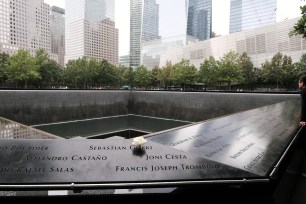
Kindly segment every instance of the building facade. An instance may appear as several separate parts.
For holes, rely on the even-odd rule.
[[[293,26],[295,25],[299,18],[292,19],[257,28],[218,37],[196,43],[180,48],[173,49],[165,52],[161,55],[159,68],[165,65],[167,61],[171,61],[174,64],[179,62],[183,59],[187,59],[198,68],[199,68],[204,59],[213,56],[217,61],[230,51],[234,51],[241,54],[245,51],[247,53],[255,67],[260,68],[262,64],[267,60],[271,60],[274,55],[279,52],[283,54],[291,57],[293,62],[297,62],[306,51],[306,39],[302,38],[302,36],[297,36],[289,37],[288,33],[292,30]]]
[[[65,21],[65,47],[66,51],[65,62],[66,63],[70,60],[78,59],[83,57],[92,58],[99,60],[106,60],[113,64],[118,64],[118,38],[118,29],[115,28],[114,17],[115,19],[115,5],[114,0],[93,0],[89,1],[83,0],[66,0]]]
[[[37,49],[42,48],[49,54],[51,53],[51,43],[49,23],[50,23],[49,6],[48,4],[45,4],[43,0],[30,0],[32,1],[24,0],[13,1],[11,0],[0,0],[0,52],[4,52],[10,54],[14,54],[20,49],[24,49],[29,51],[34,56]]]
[[[123,55],[119,57],[119,65],[125,66],[126,67],[130,67],[130,55]]]
[[[149,69],[151,69],[157,66],[158,67],[160,63],[160,57],[165,51],[181,47],[194,43],[198,41],[197,39],[190,36],[184,35],[183,36],[179,36],[164,38],[162,38],[150,41],[145,41],[147,42],[142,43],[141,54],[141,64],[145,66]]]
[[[267,25],[276,22],[277,0],[231,0],[230,5],[230,22],[229,33],[232,33],[242,31],[259,27]]]
[[[57,58],[58,64],[64,67],[65,47],[65,10],[61,8],[54,6],[51,7],[50,25],[51,45],[51,51],[52,53],[57,55]]]
[[[145,41],[157,39],[159,38],[159,6],[155,0],[131,0],[130,3],[130,67],[137,67],[140,65],[141,47],[141,43]]]
[[[209,39],[211,38],[212,28],[212,0],[186,0],[187,10],[188,8],[187,15],[187,35],[191,36],[200,40],[204,40]]]

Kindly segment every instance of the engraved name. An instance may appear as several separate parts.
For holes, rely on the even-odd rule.
[[[29,146],[17,145],[13,145],[9,147],[9,150],[18,151],[44,151],[48,150],[48,147],[46,146]]]
[[[194,146],[197,147],[198,147],[207,145],[214,142],[215,141],[216,141],[222,138],[224,136],[219,136],[212,138],[207,141],[206,141],[202,143],[201,142],[198,144]]]
[[[3,168],[5,167],[0,168],[0,173],[70,173],[74,172],[74,168],[70,167],[57,167],[53,166],[46,168],[48,167],[32,167],[18,166],[20,167],[12,168]]]
[[[203,165],[205,164],[201,165],[190,165],[182,164],[181,166],[183,170],[196,170],[211,169],[219,169],[220,167],[220,165],[218,164],[207,164]]]
[[[254,167],[258,160],[259,161],[261,159],[264,154],[264,152],[260,152],[262,153],[258,153],[258,155],[253,159],[251,161],[248,165],[244,166],[245,169],[250,170]]]
[[[232,125],[232,123],[227,123],[229,124],[225,124],[221,126],[215,128],[212,130],[216,130],[214,131],[225,128]]]
[[[146,155],[146,160],[154,160],[158,159],[157,160],[165,158],[166,159],[187,159],[186,155],[179,155],[165,154],[167,155],[162,156],[164,155]]]
[[[127,149],[126,146],[100,146],[90,145],[89,148],[89,150],[125,150]]]
[[[250,132],[246,132],[241,135],[237,138],[234,140],[238,141],[249,135],[254,131],[252,130],[248,131]]]
[[[256,143],[251,143],[242,149],[237,153],[232,156],[229,157],[235,159],[240,156],[255,144]]]
[[[231,145],[229,144],[225,145],[223,145],[219,148],[208,154],[206,154],[207,157],[211,157],[215,155],[216,154],[217,154],[223,150],[229,147]]]

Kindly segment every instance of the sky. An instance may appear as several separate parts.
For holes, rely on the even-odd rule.
[[[160,4],[160,16],[159,35],[163,37],[172,37],[182,35],[184,35],[186,31],[186,20],[182,14],[185,12],[184,8],[185,4],[185,0],[156,0],[156,3]],[[120,56],[129,54],[129,0],[115,0],[115,21],[116,26],[119,30],[119,54]],[[212,0],[212,31],[219,35],[225,35],[229,33],[229,15],[230,0]],[[277,22],[301,16],[299,6],[306,4],[306,1],[302,0],[278,0],[277,7]],[[65,8],[65,0],[44,0],[45,3],[63,8]]]

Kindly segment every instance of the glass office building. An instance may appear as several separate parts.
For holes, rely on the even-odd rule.
[[[203,40],[210,39],[212,30],[212,0],[186,0],[186,4],[188,9],[187,14],[188,12],[187,21],[187,35],[194,37],[200,40]]]
[[[190,36],[184,35],[180,36],[177,36],[165,38],[162,38],[150,41],[145,41],[147,42],[142,43],[141,56],[141,64],[145,66],[149,69],[152,69],[157,66],[158,67],[160,63],[160,55],[164,52],[168,50],[173,50],[171,49],[182,47],[197,42],[197,39],[194,38]]]
[[[230,22],[229,33],[232,33],[246,30],[251,29],[277,22],[276,21],[277,1],[278,0],[231,0],[230,5]]]
[[[130,5],[130,67],[137,67],[140,65],[141,47],[141,42],[145,41],[157,39],[159,38],[158,32],[159,34],[159,6],[155,0],[131,0]]]
[[[59,64],[63,67],[64,67],[65,46],[65,19],[64,14],[65,16],[65,10],[61,8],[52,5],[51,9],[50,24],[51,44],[51,52],[55,54],[57,54],[58,58],[57,60]]]

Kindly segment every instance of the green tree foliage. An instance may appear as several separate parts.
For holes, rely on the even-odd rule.
[[[276,53],[270,61],[267,60],[262,66],[263,71],[264,75],[265,81],[269,83],[274,83],[276,84],[276,88],[278,91],[280,83],[281,84],[290,84],[294,77],[294,64],[293,66],[291,57],[285,56],[284,56],[280,53]]]
[[[72,86],[75,88],[79,88],[79,84],[81,80],[81,75],[78,66],[77,60],[69,60],[64,71],[64,81],[67,85]],[[80,60],[79,58],[78,60]]]
[[[251,59],[245,51],[240,57],[240,65],[242,70],[243,84],[245,84],[246,85],[248,89],[252,89],[252,87],[255,82],[255,75],[253,63],[252,64]]]
[[[50,89],[50,86],[57,84],[61,81],[62,77],[62,70],[60,66],[53,60],[50,59],[47,52],[43,49],[38,49],[35,56],[36,64],[38,67],[39,72],[41,77],[39,81],[40,86],[49,87]]]
[[[0,82],[2,81],[4,84],[8,78],[8,74],[10,59],[9,55],[3,52],[4,53],[0,53]]]
[[[142,66],[137,67],[134,74],[134,80],[135,86],[144,88],[148,88],[151,83],[152,77],[151,73],[144,65],[140,65]]]
[[[125,85],[130,85],[128,86],[133,87],[133,72],[133,68],[129,67],[126,67],[122,65],[119,65],[114,67],[116,74],[117,77],[116,82],[116,86],[121,87]]]
[[[49,88],[54,85],[60,84],[62,81],[63,70],[61,68],[59,64],[58,64],[53,60],[49,60],[48,62],[40,67],[41,80],[41,84],[44,88],[45,87]]]
[[[183,59],[182,61],[174,65],[174,69],[173,78],[175,83],[180,84],[184,87],[184,91],[186,85],[191,85],[195,83],[197,79],[197,70],[195,67],[195,66],[190,64],[189,60],[185,60]]]
[[[242,70],[240,62],[239,54],[233,51],[230,51],[224,55],[222,59],[220,59],[218,74],[219,76],[219,80],[220,82],[224,82],[228,84],[228,90],[232,89],[231,88],[231,84],[235,83],[239,83],[243,81],[243,77]]]
[[[259,68],[254,68],[255,84],[258,86],[256,87],[263,88],[263,85],[265,80],[264,76],[264,72],[263,69]]]
[[[76,65],[77,71],[79,74],[79,84],[83,89],[87,89],[87,86],[90,82],[92,78],[91,75],[92,74],[90,68],[89,70],[89,65],[88,61],[86,57],[82,57],[76,61]]]
[[[303,54],[300,59],[295,65],[296,69],[295,72],[296,72],[295,76],[298,78],[299,76],[306,75],[306,54]]]
[[[282,85],[283,83],[286,87],[290,87],[296,85],[296,80],[297,82],[295,75],[295,66],[292,62],[292,58],[289,56],[284,55],[283,57],[282,64],[283,74]]]
[[[19,81],[24,82],[24,87],[27,88],[28,82],[28,81],[32,81],[39,80],[41,77],[39,71],[39,67],[37,66],[35,57],[32,56],[28,51],[24,50],[19,50],[16,54],[11,57],[8,75],[9,75],[9,78],[17,83]]]
[[[36,54],[35,56],[36,60],[36,64],[39,66],[41,66],[48,63],[50,59],[47,52],[44,49],[40,48],[37,51],[36,49]]]
[[[198,71],[188,60],[183,60],[173,66],[169,61],[162,68],[154,67],[151,71],[142,65],[135,69],[128,67],[111,65],[107,60],[99,61],[85,57],[69,61],[63,70],[55,61],[49,59],[47,52],[42,49],[38,49],[34,58],[28,51],[21,50],[11,57],[4,53],[0,54],[0,83],[8,81],[22,82],[26,86],[30,84],[49,88],[55,85],[63,85],[71,87],[84,89],[97,87],[110,88],[118,88],[128,84],[131,88],[136,86],[140,88],[157,87],[163,86],[167,89],[176,85],[180,85],[185,91],[186,86],[193,85],[198,82],[203,83],[207,86],[219,88],[227,84],[229,91],[233,84],[252,90],[256,86],[263,87],[274,83],[278,89],[280,84],[285,88],[291,89],[296,86],[296,82],[298,77],[306,73],[306,53],[302,56],[299,62],[293,64],[291,57],[278,53],[271,59],[262,64],[262,68],[254,68],[250,58],[246,53],[239,54],[235,52],[231,51],[227,53],[219,60],[215,60],[212,56],[204,60],[201,64]]]
[[[173,78],[173,74],[174,70],[173,66],[171,62],[167,61],[165,66],[163,66],[158,76],[159,80],[162,83],[160,84],[164,84],[165,89],[168,89],[168,86],[172,85],[174,81]]]
[[[106,60],[102,60],[102,61],[98,63],[98,66],[97,75],[95,76],[100,86],[102,86],[107,87],[116,85],[117,81],[116,81],[118,77],[117,76],[118,73],[116,71],[114,65],[113,65],[107,61]]]
[[[130,68],[127,68],[124,70],[123,77],[125,79],[124,84],[128,84],[130,87],[134,87],[135,85],[135,73],[133,68],[132,67],[128,67]]]
[[[95,60],[97,59],[90,59],[87,64],[87,73],[88,71],[87,77],[87,81],[88,85],[92,87],[96,87],[97,83],[97,79],[96,81],[95,78],[97,74],[98,66],[99,66],[97,61]]]
[[[151,71],[152,78],[151,79],[151,85],[154,87],[160,87],[160,86],[161,80],[160,82],[159,76],[161,72],[161,68],[160,70],[158,66],[155,66]]]
[[[293,27],[293,31],[292,29],[289,33],[290,36],[297,35],[302,35],[304,39],[305,37],[306,39],[306,5],[302,6],[300,8],[302,16],[301,17],[298,21]]]
[[[211,56],[207,59],[205,59],[203,63],[201,63],[198,74],[199,76],[199,82],[201,82],[210,87],[214,86],[217,84],[217,80],[218,62],[213,56]]]

